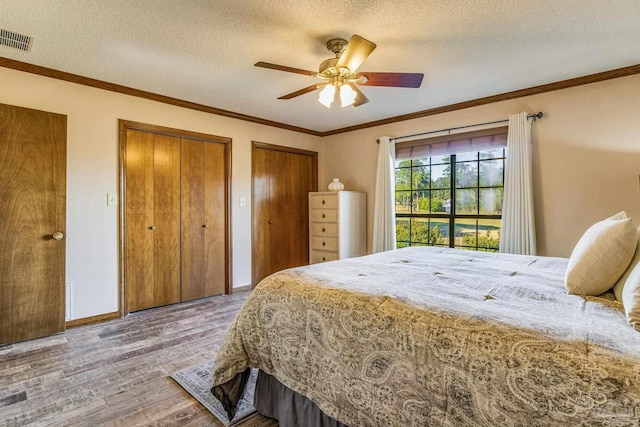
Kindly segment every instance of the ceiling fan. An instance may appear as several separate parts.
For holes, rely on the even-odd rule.
[[[358,68],[376,47],[376,44],[354,34],[348,42],[341,38],[335,38],[328,41],[326,45],[328,50],[334,53],[336,57],[325,60],[320,64],[318,72],[311,71],[264,62],[256,62],[255,66],[316,77],[324,81],[280,97],[277,99],[290,99],[313,91],[322,88],[318,98],[319,102],[328,107],[339,97],[342,107],[352,105],[356,107],[369,102],[368,98],[360,91],[356,85],[419,88],[424,75],[420,73],[403,73],[357,72]]]

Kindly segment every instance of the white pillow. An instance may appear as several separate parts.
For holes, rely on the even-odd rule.
[[[637,231],[638,235],[638,240],[636,246],[635,254],[632,260],[624,273],[616,283],[614,287],[614,293],[617,300],[622,302],[622,298],[623,288],[627,279],[633,270],[640,260],[640,226]]]
[[[625,271],[634,255],[638,239],[636,230],[632,219],[628,218],[623,211],[593,225],[585,232],[574,248],[569,261],[565,276],[565,284],[569,294],[582,295],[599,295],[610,289]]]

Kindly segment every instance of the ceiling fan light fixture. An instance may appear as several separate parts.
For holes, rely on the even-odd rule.
[[[318,83],[277,98],[280,99],[291,99],[322,88],[317,100],[329,109],[339,96],[342,107],[353,105],[357,107],[369,102],[368,98],[359,90],[358,85],[390,87],[419,88],[424,75],[420,73],[397,73],[369,72],[357,73],[358,68],[372,52],[376,48],[376,44],[359,36],[354,34],[348,42],[343,39],[332,39],[327,42],[327,49],[334,53],[334,57],[323,61],[318,68],[318,72],[264,62],[256,62],[255,66],[265,68],[310,76],[324,80],[322,83]]]
[[[340,86],[340,92],[341,106],[344,107],[352,105],[355,101],[357,95],[355,91],[347,84]]]
[[[324,88],[319,94],[318,101],[326,107],[330,108],[334,100],[336,90],[335,86],[331,84],[327,84]]]

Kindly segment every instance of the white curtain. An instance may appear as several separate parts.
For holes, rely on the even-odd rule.
[[[376,185],[374,199],[374,214],[373,233],[372,252],[375,253],[395,249],[396,243],[394,202],[395,198],[395,145],[391,142],[389,137],[381,137],[379,140],[379,147],[377,167]]]
[[[523,112],[509,116],[509,121],[507,143],[507,158],[505,162],[504,190],[502,216],[502,226],[499,251],[506,253],[536,255],[536,246],[532,178],[531,119],[527,119],[527,113]]]

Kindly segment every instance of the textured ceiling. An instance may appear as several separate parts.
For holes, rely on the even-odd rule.
[[[316,131],[335,129],[640,63],[640,0],[452,0],[448,1],[330,0],[107,0],[0,0],[0,28],[35,37],[30,53],[0,46],[0,56]],[[312,77],[253,67],[254,62],[263,61],[316,71],[320,62],[332,56],[325,46],[327,40],[338,36],[347,39],[355,32],[379,45],[359,70],[367,71],[424,73],[425,77],[420,89],[360,87],[371,102],[362,106],[327,109],[317,102],[317,93],[310,93],[291,100],[280,100],[276,98],[315,83]]]

